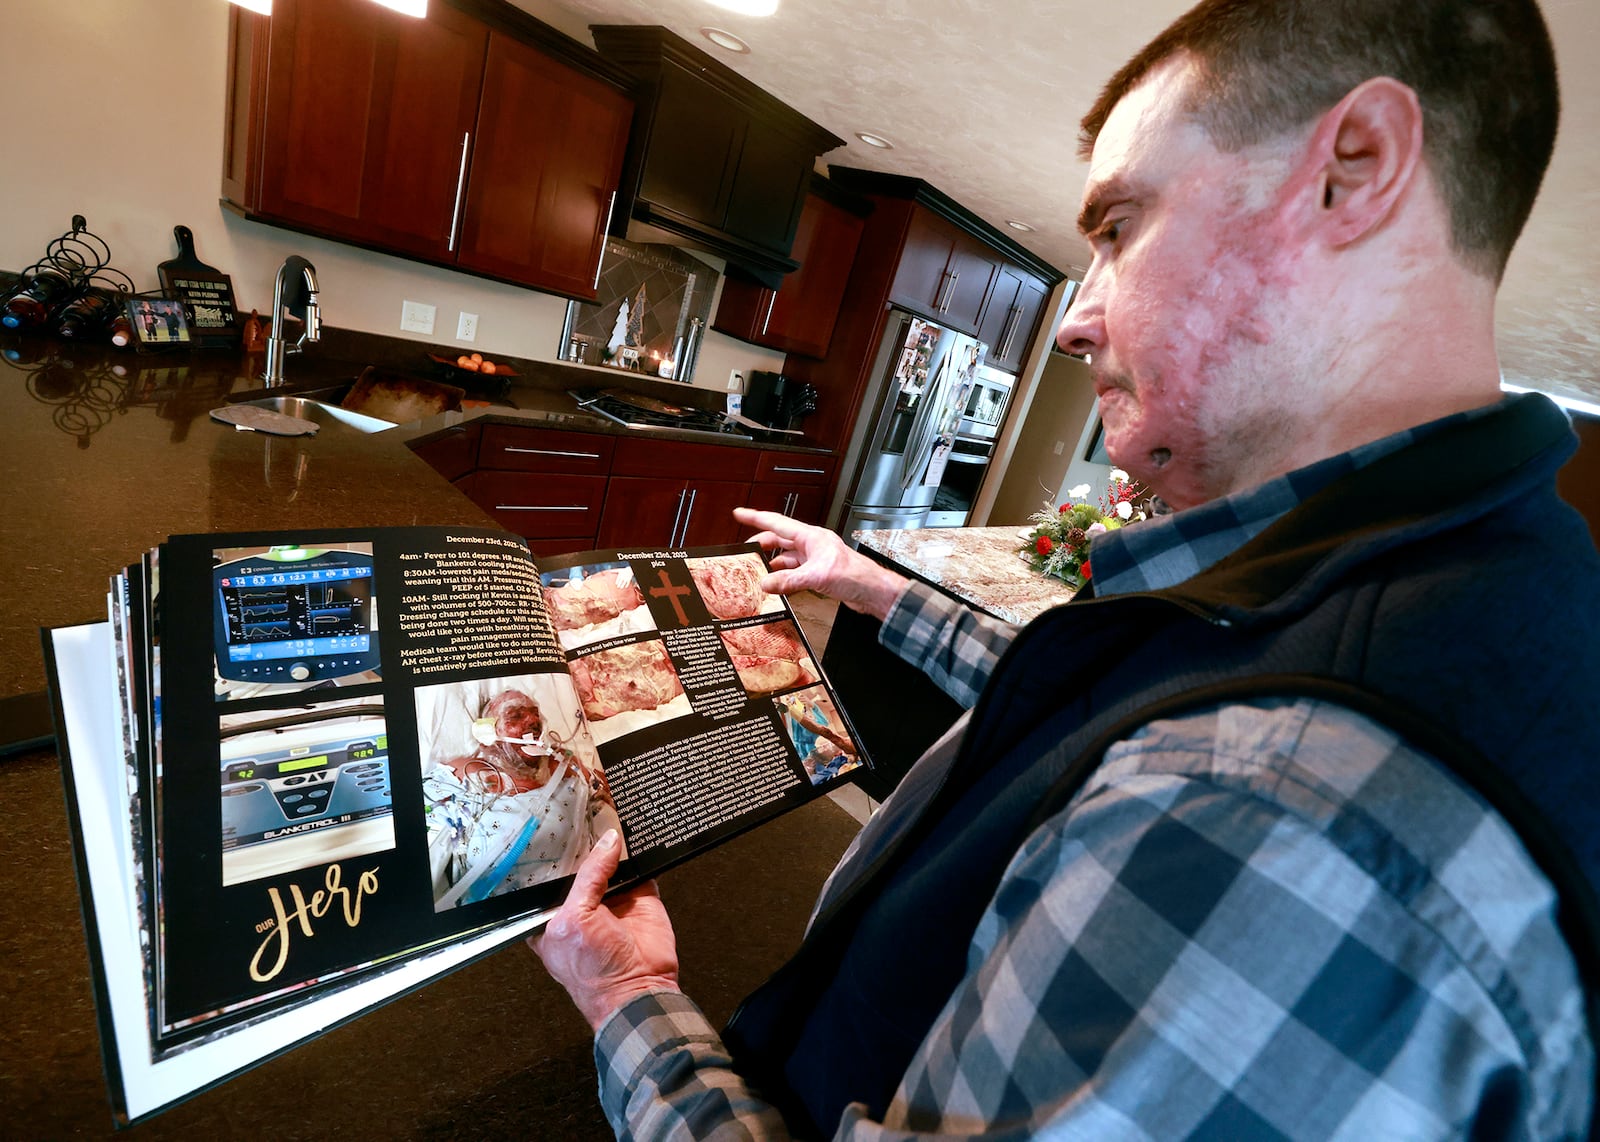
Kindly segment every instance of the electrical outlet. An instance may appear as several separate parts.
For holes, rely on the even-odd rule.
[[[400,328],[404,331],[426,334],[433,334],[436,311],[435,306],[424,303],[406,300],[403,304]]]
[[[1059,440],[1054,443],[1053,454],[1058,456],[1062,454],[1065,446],[1065,442]]]
[[[727,388],[731,392],[743,392],[744,384],[744,377],[742,371],[736,369],[730,372]]]
[[[459,315],[456,339],[469,342],[475,341],[478,322],[478,315],[462,311]]]

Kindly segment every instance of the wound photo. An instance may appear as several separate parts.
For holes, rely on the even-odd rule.
[[[786,730],[799,755],[802,766],[814,785],[820,785],[860,766],[860,750],[846,731],[845,721],[822,685],[772,699],[782,715]]]
[[[387,728],[383,704],[376,696],[220,717],[222,883],[227,886],[392,849],[394,843]]]
[[[214,694],[219,703],[320,687],[355,685],[379,680],[379,645],[373,589],[373,556],[371,543],[346,543],[336,547],[307,547],[291,544],[262,547],[217,549],[213,553],[213,623],[216,673]]]
[[[721,629],[719,634],[731,657],[741,683],[748,693],[765,694],[819,682],[820,675],[803,642],[793,621],[787,619],[763,624]]]
[[[615,562],[590,565],[581,565],[541,574],[544,599],[560,645],[566,650],[572,650],[616,636],[654,630],[656,626],[629,564]]]
[[[430,871],[436,911],[443,911],[571,875],[606,829],[621,830],[605,773],[571,691],[562,675],[536,674],[460,682],[418,689],[415,698]]]
[[[588,654],[570,662],[572,680],[597,743],[603,743],[645,727],[688,715],[693,709],[662,642],[654,639]]]
[[[781,597],[763,592],[759,584],[768,572],[759,554],[750,552],[732,555],[686,560],[691,577],[708,612],[714,619],[727,620],[783,612]]]

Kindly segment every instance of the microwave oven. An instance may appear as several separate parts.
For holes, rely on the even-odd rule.
[[[1014,382],[1012,375],[984,366],[979,366],[963,406],[958,431],[959,436],[991,439],[997,436],[1005,415]]]

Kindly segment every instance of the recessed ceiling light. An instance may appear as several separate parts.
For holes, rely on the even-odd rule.
[[[1022,232],[1030,232],[1034,231],[1035,227],[1025,222],[1014,219],[1010,219],[1004,224],[1013,229]]]
[[[714,6],[743,15],[749,16],[762,17],[773,15],[778,7],[779,0],[709,0]]]
[[[702,27],[699,32],[719,48],[741,54],[748,54],[751,50],[746,42],[735,35],[722,29],[713,27]]]
[[[895,146],[890,140],[880,135],[866,132],[857,132],[856,137],[870,146],[883,149],[891,149]]]

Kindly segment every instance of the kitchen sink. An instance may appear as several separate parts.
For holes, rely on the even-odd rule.
[[[268,390],[253,390],[232,395],[227,402],[275,411],[315,423],[320,427],[343,426],[364,433],[376,433],[395,427],[393,422],[340,407],[339,403],[351,387],[350,382],[333,386],[277,394]]]

